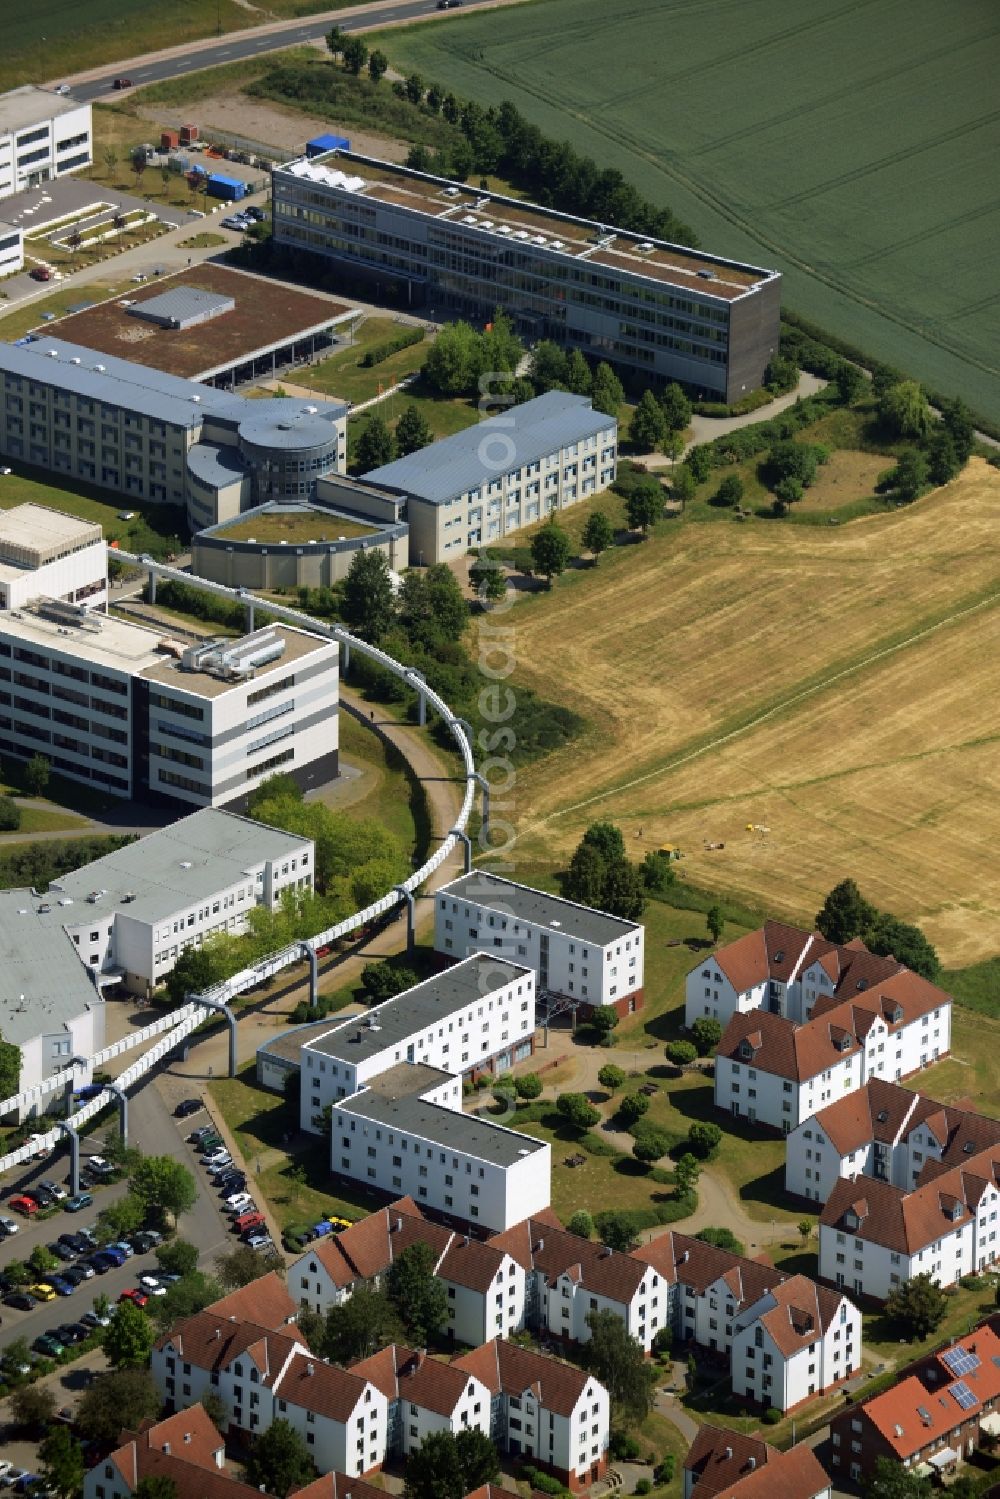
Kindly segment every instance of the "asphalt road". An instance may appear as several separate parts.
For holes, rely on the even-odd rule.
[[[191,1168],[198,1184],[198,1197],[192,1210],[181,1218],[177,1234],[199,1247],[202,1268],[210,1269],[216,1256],[237,1242],[219,1208],[206,1171],[198,1165],[198,1154],[183,1138],[207,1119],[204,1113],[175,1121],[152,1078],[129,1096],[129,1139],[147,1154],[171,1155]],[[30,1313],[4,1306],[0,1307],[0,1350],[21,1335],[31,1343],[39,1334],[61,1324],[75,1321],[92,1308],[97,1295],[104,1294],[113,1304],[123,1290],[136,1285],[139,1274],[156,1273],[155,1251],[130,1258],[125,1264],[84,1282],[69,1296],[38,1304]],[[0,1243],[0,1271],[13,1260],[26,1260],[36,1245],[53,1243],[61,1234],[93,1226],[100,1210],[125,1193],[124,1183],[93,1190],[94,1205],[76,1214],[61,1212],[38,1224],[8,1211],[6,1201],[33,1182],[45,1177],[64,1185],[68,1176],[68,1155],[60,1155],[32,1165],[14,1184],[5,1185],[0,1210],[20,1223],[18,1233]],[[81,1166],[87,1155],[101,1153],[98,1139],[93,1135],[84,1139],[81,1152]]]
[[[327,18],[263,35],[249,34],[239,39],[222,37],[216,46],[198,48],[187,57],[174,57],[130,67],[128,75],[131,83],[138,87],[218,65],[233,63],[267,52],[283,50],[322,38],[331,29],[331,21]],[[345,32],[370,30],[389,21],[398,22],[438,13],[435,0],[417,0],[391,9],[359,9],[337,21]],[[99,79],[73,85],[73,97],[83,101],[93,101],[113,92],[116,73],[111,72]],[[473,0],[465,0],[466,8],[474,8]]]

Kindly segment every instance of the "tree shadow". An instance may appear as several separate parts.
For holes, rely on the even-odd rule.
[[[784,1165],[775,1168],[770,1172],[745,1183],[739,1190],[740,1201],[751,1201],[760,1202],[770,1207],[788,1210],[793,1204],[789,1194],[785,1191],[784,1178]],[[745,1138],[754,1138],[749,1135]]]

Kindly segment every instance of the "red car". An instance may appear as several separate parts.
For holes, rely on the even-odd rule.
[[[132,80],[129,78],[122,77],[114,79],[113,83],[113,88],[116,90],[123,90],[132,87]]]
[[[39,281],[47,282],[52,279],[52,273],[51,269],[44,267],[35,267],[29,273],[30,278]]]
[[[242,1234],[246,1229],[262,1225],[265,1221],[264,1216],[260,1213],[256,1211],[251,1211],[243,1214],[236,1218],[234,1225],[236,1231]]]
[[[118,1302],[131,1301],[139,1308],[144,1308],[147,1304],[149,1299],[145,1292],[137,1288],[133,1288],[123,1291],[118,1298]]]
[[[8,1204],[11,1208],[27,1217],[37,1213],[39,1209],[39,1204],[32,1198],[25,1195],[19,1195],[10,1199]]]

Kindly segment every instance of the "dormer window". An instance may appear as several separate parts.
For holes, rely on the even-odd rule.
[[[869,985],[869,979],[862,978],[857,981],[856,987],[858,992],[862,992],[868,989]]]
[[[853,1043],[853,1037],[846,1035],[841,1038],[839,1044],[839,1048],[842,1053],[848,1051],[851,1047]]]
[[[741,1058],[748,1061],[753,1059],[753,1049],[749,1041],[745,1040],[740,1045],[739,1049]]]
[[[877,1123],[883,1124],[887,1122],[889,1116],[887,1110],[881,1110],[877,1115]]]
[[[847,1227],[852,1230],[858,1229],[860,1225],[860,1220],[856,1212],[849,1210],[845,1215],[845,1222]]]

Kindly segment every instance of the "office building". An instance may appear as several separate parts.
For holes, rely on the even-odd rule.
[[[409,305],[485,321],[500,304],[530,339],[549,339],[657,380],[680,381],[696,392],[733,403],[762,384],[767,362],[779,351],[780,274],[578,218],[554,210],[341,150],[275,167],[272,174],[274,239],[282,246],[312,254],[373,285],[375,296],[403,287]]]
[[[254,787],[279,768],[305,787],[322,783],[337,775],[338,652],[336,644],[282,624],[239,638],[182,645],[151,629],[61,601],[45,600],[0,614],[0,731],[6,734],[7,752],[24,760],[41,753],[59,773],[123,797],[169,801],[189,809],[204,805],[240,807]]]
[[[435,952],[457,962],[476,952],[490,953],[530,967],[536,972],[538,989],[577,1001],[585,1012],[610,1005],[621,1017],[642,1007],[644,964],[644,930],[643,926],[483,871],[472,871],[439,888],[435,896]]]
[[[369,472],[364,482],[405,496],[411,561],[428,565],[462,555],[468,548],[493,542],[607,488],[615,480],[617,459],[617,421],[592,408],[589,398],[553,390]]]
[[[26,503],[0,513],[0,611],[17,609],[42,596],[93,609],[107,608],[107,549],[100,526],[33,503]]]
[[[0,199],[62,176],[92,163],[92,113],[90,104],[31,85],[25,85],[0,95]]]
[[[0,221],[0,278],[13,274],[23,269],[24,263],[23,238],[23,229],[19,226],[11,223]]]
[[[193,532],[273,499],[311,497],[320,476],[346,467],[346,404],[316,398],[307,403],[277,397],[254,400],[75,344],[40,336],[15,344],[0,344],[3,401],[0,405],[0,453],[62,477],[79,479],[128,498],[186,506]]]

